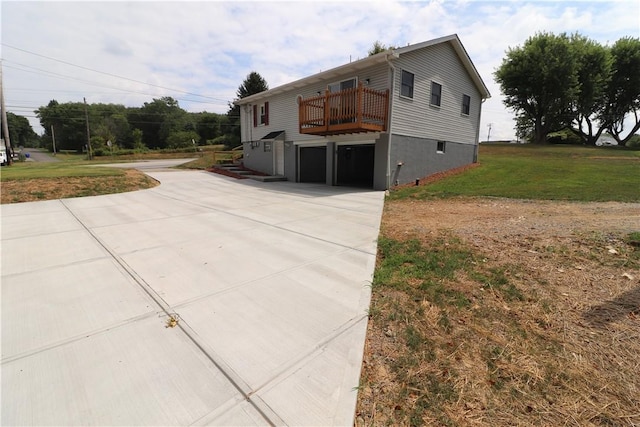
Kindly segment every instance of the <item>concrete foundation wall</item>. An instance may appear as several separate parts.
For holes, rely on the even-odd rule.
[[[256,141],[252,143],[246,141],[243,145],[243,153],[244,151],[243,162],[244,166],[250,169],[273,175],[273,151],[269,152],[264,152],[264,141]],[[286,157],[285,159],[285,169],[286,167]],[[272,145],[272,151],[273,149],[273,143]]]
[[[284,159],[285,175],[288,181],[296,182],[297,178],[296,163],[297,165],[296,156],[296,148],[292,141],[284,141]]]
[[[438,140],[426,139],[397,135],[393,135],[391,145],[391,185],[404,184],[413,182],[417,179],[439,172],[473,163],[475,158],[476,145],[444,141],[444,153],[438,152]]]
[[[373,189],[376,190],[384,190],[388,188],[387,162],[389,138],[388,134],[382,134],[375,144],[375,161],[374,166]]]

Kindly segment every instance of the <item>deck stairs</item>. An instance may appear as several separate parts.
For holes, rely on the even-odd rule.
[[[210,171],[239,179],[250,179],[263,182],[268,182],[287,181],[287,177],[280,175],[269,175],[261,174],[255,171],[245,168],[241,163],[230,163],[226,164],[216,164]]]

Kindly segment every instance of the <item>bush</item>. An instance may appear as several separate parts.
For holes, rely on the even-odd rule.
[[[185,148],[189,147],[194,148],[193,141],[198,141],[200,138],[196,132],[192,131],[178,131],[170,134],[167,138],[167,148],[173,149],[180,148]]]
[[[547,136],[547,142],[551,144],[562,144],[581,145],[584,143],[580,137],[570,130],[566,129],[561,131],[550,133]]]
[[[234,137],[230,135],[222,135],[212,140],[207,141],[211,145],[224,145],[225,149],[230,149],[240,144],[236,137]]]
[[[627,148],[636,149],[640,149],[640,135],[636,134],[631,137],[629,141],[627,141],[626,146]]]

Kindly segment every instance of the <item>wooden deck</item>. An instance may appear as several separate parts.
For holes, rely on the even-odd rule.
[[[379,91],[368,88],[361,83],[357,87],[336,92],[325,91],[326,94],[299,100],[299,130],[300,134],[327,135],[385,131],[387,125],[389,98],[389,90]]]

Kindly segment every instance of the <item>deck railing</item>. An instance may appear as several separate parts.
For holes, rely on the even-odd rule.
[[[299,131],[303,134],[330,135],[334,134],[385,131],[387,122],[388,112],[389,90],[381,91],[368,88],[361,83],[357,87],[335,92],[326,91],[324,95],[299,100]]]

